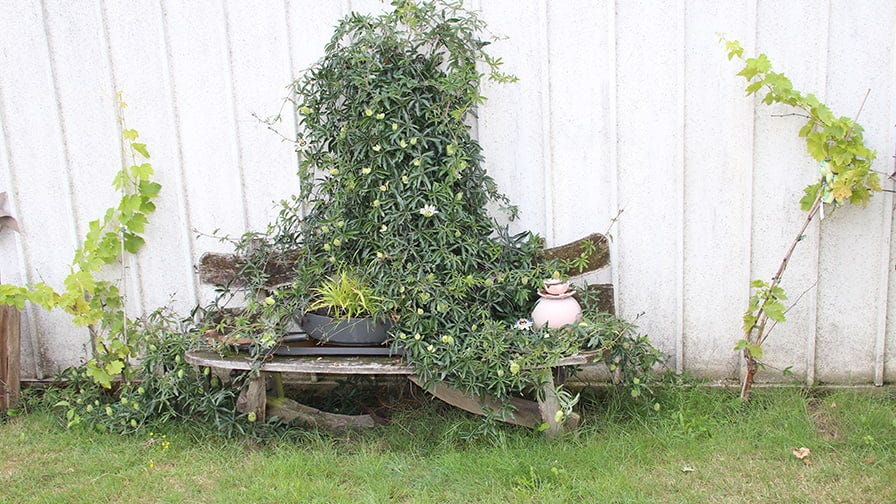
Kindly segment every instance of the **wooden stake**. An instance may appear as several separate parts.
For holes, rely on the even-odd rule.
[[[20,312],[12,306],[1,305],[0,310],[0,412],[17,407],[20,393],[20,378],[19,374],[20,364]]]

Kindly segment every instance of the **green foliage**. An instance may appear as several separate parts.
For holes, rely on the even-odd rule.
[[[752,58],[744,58],[741,43],[723,39],[729,60],[737,58],[745,64],[738,74],[748,82],[746,89],[747,96],[763,92],[762,103],[767,105],[782,104],[795,108],[808,119],[797,134],[806,140],[806,150],[820,165],[818,181],[804,188],[804,195],[800,202],[801,208],[808,213],[803,229],[787,253],[771,283],[756,279],[751,284],[752,293],[743,320],[744,338],[738,341],[735,350],[744,352],[749,368],[742,393],[748,395],[757,361],[763,357],[762,345],[768,335],[766,326],[768,319],[776,323],[785,321],[786,308],[782,301],[787,298],[779,284],[795,246],[803,237],[802,232],[824,204],[835,208],[848,203],[865,207],[873,193],[881,190],[879,177],[871,168],[877,152],[865,146],[862,134],[864,129],[851,118],[837,116],[813,94],[804,94],[793,88],[792,82],[784,74],[773,71],[771,62],[765,54]]]
[[[332,316],[340,318],[353,318],[366,317],[378,310],[377,305],[379,299],[374,296],[371,288],[361,282],[353,275],[343,271],[336,277],[331,277],[323,281],[314,290],[313,301],[307,306],[311,310],[322,310]]]
[[[479,93],[482,78],[506,82],[515,80],[500,71],[501,59],[486,54],[482,20],[456,2],[437,3],[396,0],[393,11],[376,17],[353,13],[339,23],[322,59],[292,85],[294,104],[301,126],[296,145],[301,154],[299,195],[286,203],[266,234],[245,236],[239,251],[248,257],[243,276],[249,293],[264,289],[269,280],[266,264],[288,256],[294,275],[290,284],[277,286],[272,306],[252,299],[242,316],[244,322],[261,321],[264,327],[231,329],[242,335],[279,334],[293,313],[339,303],[320,299],[358,294],[360,288],[342,283],[347,273],[356,285],[363,285],[367,310],[376,318],[391,320],[391,345],[413,364],[423,381],[446,380],[470,395],[511,396],[539,383],[540,370],[557,362],[560,357],[588,348],[607,348],[617,366],[635,370],[643,384],[659,354],[651,351],[624,356],[623,339],[633,348],[652,349],[646,339],[639,339],[630,331],[610,332],[607,314],[587,318],[578,326],[552,331],[516,323],[531,311],[541,279],[571,274],[584,268],[596,248],[588,243],[578,256],[566,261],[545,260],[542,239],[530,233],[512,235],[487,212],[488,207],[507,208],[511,220],[517,213],[482,166],[481,145],[471,136],[469,121],[485,98]],[[596,300],[583,296],[586,309]]]
[[[162,308],[144,318],[135,321],[131,331],[137,335],[134,351],[140,355],[139,363],[130,365],[130,380],[118,383],[114,390],[97,383],[90,366],[65,370],[59,380],[67,384],[55,406],[65,411],[68,426],[83,425],[102,431],[128,433],[144,430],[149,425],[159,425],[167,422],[194,423],[211,427],[223,435],[245,435],[251,428],[247,418],[233,414],[239,388],[224,383],[207,368],[201,370],[187,364],[182,356],[196,344],[190,334],[188,321],[180,321]]]
[[[105,266],[117,263],[127,253],[136,253],[145,243],[142,237],[149,215],[155,211],[154,200],[162,186],[152,181],[153,169],[148,160],[150,156],[145,144],[137,143],[138,131],[126,127],[124,116],[125,102],[118,93],[118,117],[122,132],[123,159],[127,161],[115,177],[113,185],[122,195],[119,205],[107,210],[102,218],[90,222],[82,247],[76,250],[69,275],[63,281],[64,290],[60,292],[43,282],[26,287],[5,284],[0,286],[0,303],[22,308],[28,301],[48,310],[59,308],[71,315],[74,323],[80,326],[89,326],[94,346],[94,356],[86,363],[86,373],[94,382],[109,389],[116,376],[122,373],[127,380],[129,372],[129,360],[136,355],[137,335],[128,329],[131,323],[124,312],[123,302],[117,284],[100,278],[100,273]]]
[[[746,89],[747,95],[763,92],[762,102],[767,105],[778,103],[794,107],[806,115],[807,121],[799,131],[799,136],[805,138],[808,153],[823,165],[819,181],[807,187],[800,205],[805,212],[809,210],[821,190],[824,203],[838,205],[848,203],[866,206],[872,194],[881,190],[879,177],[871,168],[877,153],[864,145],[863,128],[852,119],[845,117],[836,117],[828,107],[812,94],[804,94],[793,88],[792,82],[784,74],[773,71],[771,62],[765,54],[752,58],[743,58],[743,49],[738,41],[729,41],[724,40],[729,60],[736,57],[744,62],[744,66],[738,74],[748,82]]]
[[[750,298],[748,308],[743,318],[743,329],[745,333],[749,334],[757,327],[762,313],[766,314],[768,318],[776,322],[785,322],[786,307],[783,302],[787,299],[783,289],[779,286],[770,284],[761,280],[754,280],[751,284],[753,292]]]

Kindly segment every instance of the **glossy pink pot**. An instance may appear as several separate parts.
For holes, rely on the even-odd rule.
[[[534,325],[541,327],[546,325],[550,328],[558,328],[568,324],[573,324],[582,320],[582,311],[580,306],[576,299],[571,296],[566,296],[561,298],[542,295],[535,307],[531,315]]]

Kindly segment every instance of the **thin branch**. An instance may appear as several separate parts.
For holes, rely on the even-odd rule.
[[[812,117],[812,116],[808,114],[796,113],[784,113],[780,114],[770,114],[770,117],[774,117],[777,118],[794,116],[809,119],[813,118]]]
[[[865,95],[855,116],[853,122],[857,123],[859,117],[871,92],[871,88],[868,88]]]
[[[818,281],[817,279],[816,281],[802,292],[796,299],[784,312],[785,315],[795,307],[808,292],[817,287]],[[765,333],[761,341],[758,342],[761,346],[764,342],[773,331],[778,324],[775,320],[769,329],[765,331]]]

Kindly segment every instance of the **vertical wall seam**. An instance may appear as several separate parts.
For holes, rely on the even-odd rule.
[[[810,342],[811,349],[807,349],[807,358],[811,360],[807,365],[807,376],[806,380],[808,384],[814,383],[817,379],[818,336],[820,331],[821,318],[818,308],[818,296],[821,280],[821,252],[823,244],[823,219],[819,218],[818,223],[815,227],[816,235],[814,242],[816,246],[815,262],[816,270],[816,286],[814,290],[814,328]],[[830,91],[830,69],[829,65],[831,44],[831,37],[832,31],[831,27],[833,6],[832,1],[827,0],[827,25],[824,48],[821,52],[823,60],[823,80],[822,84],[823,94],[823,100],[827,101]]]
[[[815,286],[808,294],[807,302],[810,307],[810,315],[812,322],[809,333],[807,337],[806,360],[806,384],[811,385],[816,381],[817,365],[817,351],[819,324],[818,296],[820,279],[822,221],[820,217],[812,226],[814,237],[812,241],[814,252],[812,259],[814,268]],[[822,88],[824,102],[827,98],[828,92],[830,36],[832,32],[830,28],[832,7],[830,0],[827,1],[827,29],[824,45],[819,52],[819,71],[823,77]]]
[[[125,288],[129,281],[134,288],[135,303],[141,314],[146,312],[143,278],[140,263],[137,257],[131,258],[125,252],[121,258],[122,277]],[[119,82],[112,55],[111,40],[106,2],[102,0],[98,0],[104,41],[105,52],[110,75],[111,96],[115,97],[119,89]],[[121,167],[125,166],[127,162],[123,146],[123,138],[120,131],[123,126],[116,121],[116,142],[120,147],[119,158]],[[113,99],[113,109],[118,107],[117,100]],[[123,292],[126,301],[127,292],[126,288]]]
[[[479,134],[480,121],[479,120],[479,111],[477,106],[473,114],[469,114],[467,121],[470,125],[471,129],[471,137],[478,143],[480,139]],[[481,8],[481,1],[477,0],[473,0],[468,2],[470,4],[467,8],[481,19],[482,15]]]
[[[881,246],[880,262],[881,268],[879,294],[883,301],[878,313],[877,338],[875,342],[875,362],[874,385],[883,386],[886,376],[887,339],[888,329],[891,322],[889,318],[889,309],[893,294],[889,289],[892,272],[891,265],[892,236],[894,219],[894,202],[893,193],[885,192],[883,196],[884,200],[883,204],[884,212],[889,212],[889,217],[882,220],[882,235],[886,237]],[[896,126],[896,85],[896,56],[891,52],[896,49],[896,33],[895,31],[891,46],[890,67],[890,90],[889,95],[890,109],[887,124]],[[890,149],[896,141],[896,135],[891,127],[887,144]],[[896,152],[893,153],[894,158],[889,158],[885,161],[886,171],[891,168],[890,159],[896,159]],[[896,160],[891,167],[896,168]]]
[[[880,301],[877,315],[874,354],[874,386],[882,386],[884,382],[885,361],[889,303],[889,285],[891,270],[889,261],[892,239],[891,235],[892,227],[893,194],[886,191],[883,195],[883,208],[891,211],[890,218],[882,218],[881,227],[882,236],[880,253],[879,268],[878,298]]]
[[[0,87],[0,134],[4,147],[3,151],[6,156],[6,164],[8,168],[6,178],[11,196],[8,201],[12,215],[17,216],[19,221],[23,222],[22,231],[23,235],[27,233],[27,221],[18,210],[18,181],[15,175],[10,140],[10,134],[7,120],[6,103],[2,85]],[[28,317],[31,323],[32,336],[31,345],[31,356],[34,367],[34,376],[39,380],[44,379],[43,366],[44,359],[39,350],[42,345],[41,337],[37,328],[37,315],[33,307],[27,305],[23,311]],[[27,241],[24,236],[18,235],[13,238],[15,241],[21,277],[24,279],[26,286],[33,283],[32,266]]]
[[[191,263],[190,272],[191,281],[189,284],[191,288],[191,294],[196,304],[200,303],[199,294],[198,275],[193,271],[192,262],[195,257],[196,244],[191,222],[191,209],[189,201],[189,190],[187,186],[184,165],[184,156],[182,135],[181,114],[178,106],[176,92],[176,84],[173,69],[173,57],[169,29],[167,20],[168,12],[166,0],[162,0],[160,4],[166,62],[167,80],[170,92],[172,109],[175,125],[175,140],[177,145],[178,173],[178,179],[182,192],[179,199],[179,209],[183,214],[186,227],[188,255]]]
[[[678,70],[676,95],[677,101],[677,120],[680,132],[680,141],[678,147],[676,173],[678,179],[676,183],[676,205],[675,214],[677,228],[675,265],[676,297],[674,329],[675,372],[679,374],[684,373],[684,353],[685,339],[684,330],[685,308],[685,217],[686,197],[685,186],[687,159],[686,149],[687,135],[687,87],[686,83],[687,75],[687,9],[686,0],[678,0],[678,36],[681,63]]]
[[[289,73],[291,81],[289,88],[289,93],[293,94],[293,88],[292,83],[298,80],[300,69],[296,68],[295,59],[296,49],[295,44],[295,40],[293,36],[291,0],[284,0],[283,5],[286,30],[286,37],[288,60]],[[289,106],[290,114],[294,127],[297,137],[300,131],[300,120],[299,115],[295,106]],[[302,160],[301,153],[298,149],[295,149],[295,163],[293,173],[297,174]],[[304,216],[306,208],[304,204],[300,204],[300,215]],[[345,8],[348,2],[342,5]],[[301,186],[298,191],[302,191]]]
[[[48,20],[48,12],[46,6],[46,0],[41,0],[41,11],[51,80],[55,99],[57,123],[65,161],[65,176],[63,180],[67,191],[68,201],[70,209],[71,238],[75,249],[80,248],[79,232],[80,231],[77,207],[75,199],[72,169],[71,149],[69,145],[66,125],[61,103],[61,97],[56,66],[56,60],[53,48],[53,39]]]
[[[71,152],[68,140],[64,114],[62,110],[60,91],[56,67],[56,60],[53,48],[53,39],[48,20],[48,13],[45,0],[41,0],[40,5],[45,46],[48,58],[48,64],[56,109],[57,129],[63,152],[65,166],[62,180],[66,191],[70,213],[69,218],[70,234],[69,238],[73,245],[73,250],[80,247],[78,214],[74,193]],[[41,367],[42,369],[49,359],[44,355],[46,342],[42,336],[37,324],[35,324],[35,342],[38,347],[38,352],[41,356]]]
[[[610,218],[615,219],[620,213],[619,188],[618,188],[620,176],[618,158],[619,127],[618,120],[618,99],[617,88],[618,84],[617,9],[615,0],[609,0],[607,4],[608,41],[607,46],[609,67],[607,76],[608,88],[608,106],[609,117],[607,123],[609,130],[607,134],[607,143],[609,147],[608,158],[610,173]],[[611,279],[613,286],[613,304],[617,314],[621,314],[620,299],[620,269],[618,264],[621,259],[618,252],[621,229],[617,221],[615,230],[616,236],[614,240],[609,238]]]
[[[753,224],[755,220],[755,208],[754,199],[756,192],[755,188],[756,178],[756,149],[757,104],[754,94],[750,98],[751,108],[749,134],[750,158],[749,175],[749,182],[746,186],[748,193],[744,200],[746,206],[743,217],[744,249],[744,262],[745,266],[743,283],[746,287],[746,294],[744,299],[749,299],[752,293],[751,282],[753,278]],[[747,18],[753,23],[752,32],[756,51],[759,52],[759,23],[758,19],[759,13],[758,0],[753,0],[747,4],[751,11]],[[738,352],[737,356],[740,379],[744,380],[746,372],[746,363],[742,352]]]
[[[543,33],[542,64],[542,98],[541,102],[542,108],[542,147],[544,162],[542,175],[544,179],[544,201],[545,235],[550,245],[556,245],[556,238],[554,218],[554,194],[553,159],[552,110],[551,103],[552,95],[551,76],[550,31],[549,8],[547,2],[542,2],[541,20],[540,27]]]
[[[228,2],[224,1],[222,5],[224,28],[224,40],[227,51],[227,67],[229,82],[225,83],[230,95],[231,107],[235,140],[233,143],[235,152],[239,182],[244,230],[246,233],[250,230],[246,177],[245,173],[243,137],[239,122],[239,113],[236,96],[237,94],[234,67],[234,55],[231,31],[231,24],[229,15]]]

